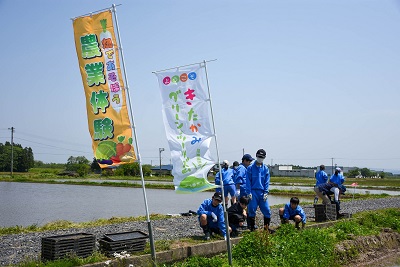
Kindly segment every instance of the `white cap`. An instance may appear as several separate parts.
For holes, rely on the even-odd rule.
[[[229,167],[229,161],[228,160],[224,160],[223,163],[224,164],[228,165]]]
[[[341,172],[341,170],[338,166],[335,170],[338,170],[336,171]]]

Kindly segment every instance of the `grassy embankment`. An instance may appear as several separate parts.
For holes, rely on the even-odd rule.
[[[362,212],[354,215],[352,220],[337,221],[333,226],[321,229],[315,228],[307,228],[302,231],[298,231],[290,224],[282,225],[272,236],[266,231],[258,231],[245,233],[239,244],[234,246],[232,250],[233,266],[340,266],[347,266],[358,257],[365,244],[354,242],[352,246],[347,245],[345,249],[337,249],[337,245],[344,241],[356,239],[367,236],[377,236],[385,229],[389,228],[396,232],[400,232],[400,208],[391,208],[386,210]],[[22,267],[78,266],[90,263],[104,262],[108,259],[103,254],[95,253],[90,258],[82,259],[73,256],[69,258],[52,262],[43,263],[37,260],[29,260],[17,266]],[[162,266],[185,267],[190,266],[229,266],[227,254],[224,253],[210,258],[200,257],[191,257],[182,262]],[[176,241],[156,241],[156,251],[162,251],[170,249],[176,245]],[[178,244],[206,242],[192,239],[180,240]],[[150,253],[148,246],[144,252],[135,253],[135,255]],[[120,260],[121,266],[125,266],[122,259]]]

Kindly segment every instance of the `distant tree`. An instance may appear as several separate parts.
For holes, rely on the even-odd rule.
[[[152,172],[151,170],[152,166],[149,164],[144,164],[146,165],[142,165],[143,175],[146,176],[150,176],[151,172]]]
[[[360,174],[360,170],[359,168],[355,168],[355,169],[349,171],[346,176],[350,178],[354,178]]]
[[[80,175],[78,176],[83,176],[87,175],[90,168],[89,163],[90,163],[88,159],[87,159],[83,156],[78,156],[76,157],[70,156],[67,161],[66,168],[67,171],[71,171],[76,172]]]
[[[121,164],[115,171],[115,175],[120,176],[140,176],[140,167],[138,162],[134,162],[134,163],[125,164]],[[145,176],[149,176],[151,173],[151,165],[142,165],[142,169],[144,177]]]
[[[367,168],[362,168],[360,171],[362,176],[365,177],[371,177],[372,175],[371,171]]]
[[[4,145],[0,143],[0,171],[11,171],[11,159],[13,157],[13,171],[22,172],[26,172],[34,166],[34,158],[32,150],[29,146],[24,148],[19,144],[14,143],[12,147],[10,142],[5,142]],[[14,156],[11,157],[11,154]]]
[[[91,171],[95,173],[99,173],[101,172],[101,168],[96,159],[97,158],[93,158],[93,160],[90,166]]]
[[[44,161],[37,160],[35,161],[34,162],[34,167],[38,168],[42,168],[46,165],[42,162]]]

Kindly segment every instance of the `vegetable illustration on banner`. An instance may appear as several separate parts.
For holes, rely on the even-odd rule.
[[[208,172],[214,164],[209,151],[210,142],[213,135],[211,129],[208,99],[204,89],[204,67],[196,66],[195,67],[182,69],[172,72],[160,72],[156,73],[159,83],[163,104],[162,110],[166,133],[172,157],[174,182],[175,188],[178,193],[188,193],[202,191],[216,187],[207,181],[207,176]]]
[[[132,143],[132,132],[126,102],[125,90],[120,67],[119,58],[114,31],[113,22],[111,11],[106,11],[93,15],[76,18],[73,22],[76,49],[85,93],[89,131],[92,138],[92,145],[95,157],[103,169],[112,166],[117,166],[121,164],[134,162],[136,158]]]

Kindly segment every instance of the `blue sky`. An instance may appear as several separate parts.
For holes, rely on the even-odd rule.
[[[117,12],[140,150],[143,163],[156,165],[159,161],[159,147],[167,149],[162,155],[163,163],[169,163],[170,156],[162,119],[160,95],[157,80],[152,71],[214,59],[207,66],[214,111],[220,158],[231,161],[240,160],[243,152],[254,155],[257,149],[263,148],[268,152],[267,163],[312,166],[335,163],[341,166],[357,166],[382,170],[400,169],[400,125],[399,54],[400,1],[391,0],[305,1],[292,0],[282,1],[212,1],[145,0],[118,2]],[[0,0],[0,20],[2,27],[2,69],[0,73],[2,84],[0,103],[0,142],[10,141],[11,132],[7,129],[15,126],[14,143],[32,147],[36,160],[65,163],[69,156],[84,156],[92,160],[91,141],[88,131],[84,93],[75,48],[71,18],[112,6],[113,2],[88,0],[40,1]],[[214,144],[211,151],[216,159]]]

